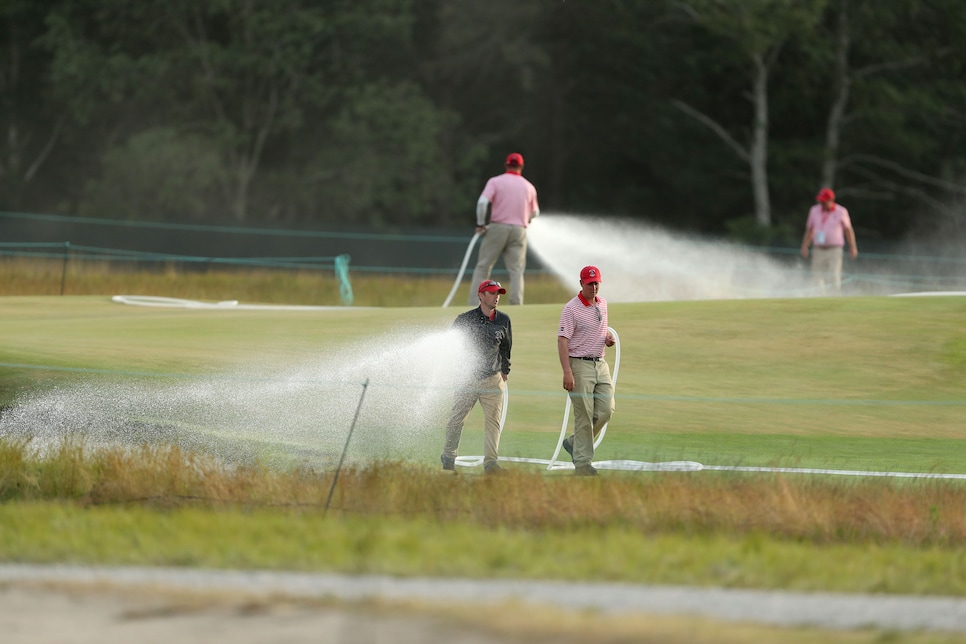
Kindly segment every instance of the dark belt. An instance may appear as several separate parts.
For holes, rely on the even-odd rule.
[[[604,358],[598,357],[579,357],[573,356],[573,358],[589,361],[600,361]]]

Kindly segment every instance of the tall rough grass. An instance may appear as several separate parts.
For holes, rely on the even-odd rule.
[[[701,535],[706,534],[760,535],[818,544],[892,543],[913,546],[956,546],[966,541],[966,485],[948,481],[902,483],[881,479],[858,479],[694,473],[608,473],[595,479],[580,479],[517,468],[500,477],[480,476],[474,471],[451,474],[406,463],[382,462],[368,466],[348,468],[340,473],[329,511],[336,515],[397,517],[539,532],[615,527],[647,534]],[[308,513],[324,513],[335,473],[300,469],[285,471],[259,466],[227,468],[211,460],[174,447],[152,446],[92,450],[68,441],[41,456],[30,448],[29,441],[0,441],[0,501],[65,501],[84,505],[135,504],[163,509],[187,506],[281,508]]]
[[[92,261],[70,262],[65,276],[61,260],[7,259],[0,261],[0,296],[71,295],[144,295],[213,301],[236,300],[247,303],[294,304],[316,306],[339,306],[343,304],[339,281],[332,272],[322,271],[258,268],[225,268],[202,270],[187,270],[174,264],[166,264],[154,270],[141,270],[120,264]],[[349,273],[355,306],[439,306],[446,298],[457,274],[454,266],[453,275],[436,276],[393,275],[369,273]],[[561,303],[573,295],[550,275],[532,274],[527,278],[527,298],[529,303]],[[453,301],[453,306],[461,306],[465,299],[467,281]]]

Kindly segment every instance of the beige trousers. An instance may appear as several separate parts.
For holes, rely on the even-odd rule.
[[[570,366],[574,377],[575,387],[569,394],[572,405],[574,420],[574,431],[572,438],[574,464],[578,467],[591,464],[594,456],[594,441],[602,429],[610,420],[615,410],[614,391],[608,365],[604,360],[596,361],[589,361],[578,358],[570,358]]]
[[[484,466],[497,462],[501,430],[500,423],[503,407],[505,383],[501,374],[498,373],[491,377],[471,382],[468,386],[459,388],[455,393],[450,417],[447,423],[444,448],[442,454],[446,459],[453,459],[457,457],[465,419],[478,400],[484,412]]]
[[[467,304],[471,306],[479,305],[477,288],[482,281],[489,278],[493,267],[501,255],[510,278],[508,293],[509,303],[522,305],[524,300],[524,273],[526,266],[526,254],[527,248],[526,229],[521,226],[497,223],[488,225],[480,243],[477,263],[474,270]]]
[[[826,248],[812,247],[811,267],[816,283],[824,292],[830,287],[837,292],[841,290],[843,255],[843,247],[832,247]]]

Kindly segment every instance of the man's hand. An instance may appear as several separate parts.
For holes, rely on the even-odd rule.
[[[574,378],[572,372],[565,372],[563,378],[563,388],[569,392],[573,390],[575,385]]]
[[[612,334],[608,332],[605,337],[605,344],[607,347],[611,347],[615,345],[616,341]]]
[[[477,234],[481,234],[481,235],[486,233],[487,229],[485,226],[476,226],[475,231]]]

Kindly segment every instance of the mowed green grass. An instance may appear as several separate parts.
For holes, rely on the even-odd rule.
[[[847,298],[612,304],[610,322],[621,338],[616,412],[596,459],[687,460],[712,465],[747,465],[925,472],[966,472],[966,444],[961,433],[966,404],[966,297]],[[413,337],[446,329],[463,307],[342,308],[320,311],[163,309],[121,305],[99,296],[0,297],[0,405],[12,405],[19,393],[67,382],[120,374],[187,375],[216,372],[240,364],[284,365],[314,354],[345,349],[350,360],[360,342],[371,342],[373,352],[400,330],[412,330]],[[514,341],[509,410],[500,452],[505,456],[548,458],[555,446],[566,404],[555,343],[560,304],[505,306],[513,321]],[[477,408],[468,419],[462,454],[481,454],[481,414]],[[430,430],[413,454],[434,467],[439,448]],[[610,367],[618,366],[616,350],[609,350]]]
[[[442,427],[410,453],[410,465],[427,472],[399,512],[390,481],[367,482],[358,472],[341,483],[332,514],[321,511],[326,479],[312,481],[311,503],[297,497],[278,508],[278,491],[264,491],[271,503],[186,499],[161,492],[126,496],[107,484],[81,499],[55,493],[4,502],[0,516],[0,560],[322,570],[399,575],[546,578],[795,589],[966,595],[966,559],[962,555],[963,514],[958,510],[962,481],[887,481],[805,475],[737,475],[711,471],[662,475],[606,471],[596,481],[540,472],[540,466],[509,464],[524,477],[489,481],[473,469],[453,479],[437,470]],[[690,460],[710,465],[772,465],[914,472],[966,472],[966,444],[961,437],[966,371],[966,299],[933,297],[612,304],[611,323],[621,337],[617,410],[597,459]],[[368,340],[375,347],[398,328],[424,333],[447,328],[463,306],[315,311],[252,311],[159,309],[124,306],[99,297],[0,297],[0,401],[15,405],[17,392],[124,374],[191,375],[229,369],[237,363],[279,365]],[[506,456],[549,457],[558,436],[565,401],[555,347],[559,303],[506,307],[515,328],[510,410],[500,452]],[[462,453],[481,454],[480,415],[476,410],[468,421]],[[857,518],[829,516],[822,502],[845,500]],[[490,508],[476,515],[467,498],[486,498]],[[526,520],[499,519],[501,505]],[[26,481],[43,475],[42,468],[30,468]],[[918,537],[902,536],[907,519]],[[61,471],[51,480],[70,481],[72,473]],[[225,498],[248,498],[241,487]],[[387,497],[366,500],[369,488]]]

